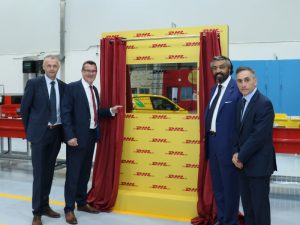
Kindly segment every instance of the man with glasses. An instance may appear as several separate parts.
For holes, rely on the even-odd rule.
[[[74,213],[75,205],[75,201],[77,204],[77,210],[92,213],[99,213],[99,211],[87,203],[87,187],[90,176],[95,145],[100,136],[100,129],[99,118],[103,116],[114,116],[122,106],[117,105],[108,109],[100,109],[100,101],[98,91],[96,87],[93,84],[97,74],[97,67],[95,62],[91,61],[83,62],[82,71],[82,79],[76,82],[71,83],[67,85],[62,102],[62,121],[64,129],[65,140],[67,144],[67,151],[66,155],[67,167],[65,186],[65,214],[66,222],[70,224],[77,224],[77,219]]]
[[[211,91],[211,96],[209,104],[206,109],[205,114],[205,143],[206,155],[209,161],[214,196],[217,207],[217,224],[224,225],[238,225],[239,197],[238,172],[232,162],[233,133],[234,133],[237,102],[241,99],[241,95],[237,87],[236,83],[231,76],[233,69],[230,59],[224,56],[215,56],[210,65],[216,84]]]
[[[33,218],[32,225],[42,225],[41,216],[43,215],[54,218],[59,218],[60,214],[52,210],[49,205],[49,196],[52,184],[56,160],[58,154],[63,140],[63,132],[61,122],[60,104],[65,87],[65,83],[56,78],[60,65],[58,57],[51,55],[44,57],[43,66],[46,75],[28,80],[26,85],[21,105],[21,114],[25,129],[27,139],[31,144],[31,155],[33,170],[33,194],[32,198]]]

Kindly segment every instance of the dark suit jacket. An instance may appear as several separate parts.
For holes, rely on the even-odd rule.
[[[44,134],[46,130],[48,125],[48,121],[50,117],[50,104],[49,95],[45,78],[46,77],[42,76],[34,79],[31,79],[27,82],[22,100],[21,107],[21,113],[22,119],[25,129],[27,140],[33,143],[40,141]],[[57,78],[59,88],[60,100],[60,105],[64,89],[66,84]]]
[[[215,138],[215,148],[214,150],[216,154],[223,156],[227,163],[231,163],[232,156],[231,151],[233,143],[233,137],[235,125],[236,110],[237,102],[241,99],[241,95],[237,87],[235,79],[231,79],[229,83],[221,100],[216,120],[216,130],[217,134]],[[206,148],[206,153],[207,159],[212,150],[208,148],[208,138],[205,138]],[[215,85],[211,91],[211,95],[210,100],[212,97],[214,92],[218,85]],[[207,116],[209,105],[208,105],[205,112],[205,120]],[[206,134],[209,132],[206,128],[205,130]]]
[[[65,142],[73,138],[77,138],[77,140],[79,147],[84,147],[87,143],[90,127],[90,123],[91,117],[90,113],[88,100],[81,80],[74,82],[67,85],[64,96],[62,102],[61,116],[64,129]],[[98,90],[94,87],[95,96],[97,101],[98,109],[98,118],[102,116],[111,116],[110,109],[100,109],[100,102],[99,97]],[[99,141],[100,135],[100,124],[98,119],[98,124],[96,131],[97,133],[95,142]]]
[[[244,166],[243,170],[247,176],[269,176],[277,169],[276,160],[272,137],[274,114],[273,107],[271,101],[257,90],[248,105],[244,114],[242,122],[241,120],[240,122],[241,100],[237,108],[237,124],[235,136],[235,143],[233,153],[237,152],[239,153],[238,157]]]

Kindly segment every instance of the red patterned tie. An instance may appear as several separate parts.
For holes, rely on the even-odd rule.
[[[95,127],[97,126],[98,118],[97,109],[95,99],[93,88],[93,86],[89,86],[90,88],[91,93],[92,97],[93,106],[94,112],[94,119]]]

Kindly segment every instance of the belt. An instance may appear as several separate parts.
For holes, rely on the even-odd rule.
[[[48,125],[48,129],[52,129],[61,128],[62,126],[62,124],[56,124],[54,125]]]
[[[207,133],[211,136],[216,136],[216,132],[212,131],[210,131]]]

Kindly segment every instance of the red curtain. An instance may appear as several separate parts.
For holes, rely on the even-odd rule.
[[[204,114],[205,108],[209,102],[210,94],[210,90],[215,83],[210,67],[210,63],[213,57],[216,56],[221,55],[221,51],[220,42],[216,31],[209,32],[200,32],[200,53],[199,80],[198,79],[199,86],[200,108],[200,155],[198,177],[198,201],[197,206],[198,216],[192,219],[191,223],[195,225],[210,225],[216,223],[216,206],[213,195],[209,166],[208,162],[205,155],[205,145],[204,143],[205,139],[204,118]]]
[[[94,165],[92,185],[91,189],[88,194],[88,202],[100,211],[109,212],[114,205],[117,197],[119,182],[122,148],[124,133],[124,126],[125,110],[121,110],[114,118],[110,119],[106,118],[101,121],[101,139],[97,146],[96,156]],[[125,98],[126,90],[125,86],[126,78],[126,44],[119,38],[101,39],[101,59],[100,63],[101,97],[100,96],[101,107],[106,108],[116,105],[123,105],[125,108]]]

